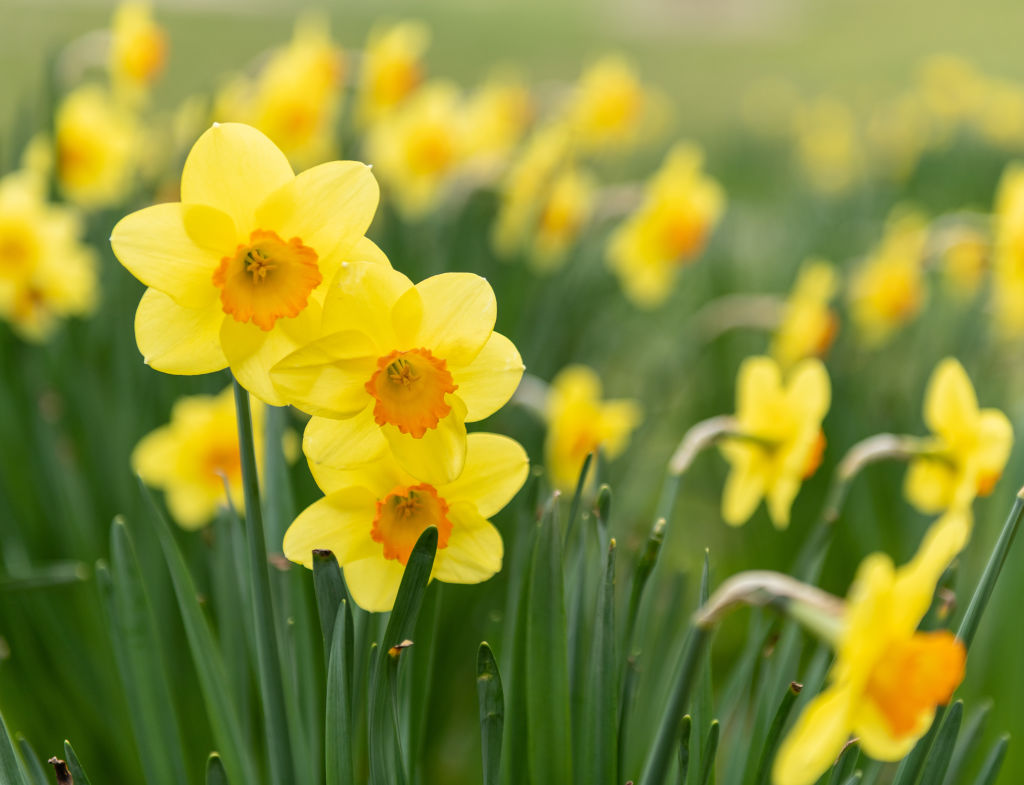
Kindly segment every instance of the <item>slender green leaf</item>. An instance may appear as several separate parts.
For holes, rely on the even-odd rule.
[[[616,542],[613,538],[609,544],[603,583],[598,593],[595,615],[589,685],[586,692],[583,715],[585,728],[583,733],[582,756],[584,781],[598,785],[615,785],[617,776],[617,749],[618,689],[615,653],[615,570]]]
[[[25,765],[24,773],[29,785],[51,785],[51,782],[44,769],[41,760],[27,739],[19,735],[17,738],[17,744],[20,749],[22,761]]]
[[[700,677],[696,688],[692,710],[693,723],[698,735],[698,744],[696,749],[691,752],[691,768],[698,773],[702,773],[705,767],[706,749],[705,745],[710,737],[706,734],[701,737],[704,728],[709,728],[714,717],[712,676],[711,669],[711,657],[704,657],[700,669]],[[705,547],[703,560],[697,608],[704,607],[710,596],[710,551]]]
[[[60,561],[32,568],[23,574],[9,575],[0,578],[0,591],[21,591],[40,588],[46,588],[74,583],[80,583],[88,579],[89,571],[83,563],[76,561]]]
[[[65,758],[68,769],[74,781],[75,785],[90,785],[90,781],[69,741],[65,739],[64,746]]]
[[[481,733],[481,742],[483,766],[483,785],[498,785],[500,773],[502,738],[504,723],[504,697],[500,674],[492,651],[487,643],[483,642],[478,649],[477,668],[477,687]]]
[[[861,783],[863,776],[863,771],[856,771],[845,780],[842,783],[842,785],[858,785]]]
[[[759,759],[755,783],[759,785],[768,785],[772,764],[782,736],[782,732],[792,711],[794,705],[802,689],[802,685],[791,681],[785,692],[770,726]]]
[[[955,748],[943,782],[946,785],[958,785],[962,779],[962,775],[967,759],[974,751],[985,725],[989,713],[991,709],[991,703],[983,705],[969,718],[960,735]]]
[[[678,758],[678,777],[677,781],[678,785],[686,785],[688,777],[690,757],[690,745],[692,726],[692,719],[689,715],[685,715],[681,724]]]
[[[843,785],[853,773],[860,756],[859,745],[849,740],[842,750],[837,761],[833,767],[828,779],[829,785]]]
[[[333,553],[328,550],[313,550],[313,574],[315,591],[325,651],[325,663],[329,660],[334,634],[333,627],[338,616],[337,612],[342,602],[349,599],[341,570]],[[346,603],[347,612],[351,611]]]
[[[920,785],[941,785],[953,753],[963,716],[963,701],[957,700],[949,709],[937,734],[926,763],[920,781]]]
[[[332,626],[332,639],[328,662],[326,702],[325,745],[326,785],[350,785],[355,782],[352,742],[351,701],[351,673],[348,660],[348,645],[347,636],[351,629],[347,622],[348,610],[348,601],[341,598],[336,611],[336,618]]]
[[[527,630],[531,622],[530,615],[529,596],[533,567],[532,560],[525,561],[516,610],[515,625],[510,636],[512,648],[511,689],[509,694],[503,743],[503,758],[506,762],[504,781],[510,785],[529,782],[528,745],[528,715],[526,699],[529,688],[527,673]],[[535,528],[531,522],[530,529],[531,538]],[[531,541],[530,555],[533,550]]]
[[[993,747],[986,758],[978,775],[974,782],[974,785],[994,785],[1005,757],[1010,736],[1004,735],[997,742]]]
[[[229,780],[223,762],[218,754],[215,752],[210,754],[207,761],[206,774],[206,785],[229,785]]]
[[[0,785],[29,785],[25,779],[19,762],[17,753],[14,747],[5,722],[0,714]]]
[[[589,452],[584,460],[578,478],[574,494],[571,501],[568,520],[565,535],[565,541],[567,544],[574,529],[576,521],[578,517],[582,498],[586,483],[590,467],[594,457],[594,452]]]
[[[706,740],[703,745],[704,749],[704,758],[700,774],[699,785],[708,785],[713,782],[714,778],[713,772],[720,734],[720,725],[718,720],[713,720],[710,725]]]

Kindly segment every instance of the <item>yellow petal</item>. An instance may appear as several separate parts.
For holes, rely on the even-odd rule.
[[[338,253],[349,254],[366,232],[375,213],[379,197],[379,189],[369,167],[362,163],[347,161],[334,161],[310,168],[285,182],[262,202],[256,210],[256,221],[259,226],[273,229],[286,240],[297,237],[306,245],[314,249],[322,262]]]
[[[467,406],[466,421],[475,422],[493,414],[510,399],[519,384],[524,368],[520,354],[512,342],[500,333],[492,332],[483,348],[469,365],[451,368],[454,380],[458,387],[457,394]]]
[[[303,439],[303,450],[311,462],[327,467],[341,468],[363,464],[378,458],[389,449],[387,442],[373,417],[371,406],[356,415],[345,419],[311,418],[305,429]],[[321,483],[322,490],[331,490],[334,486],[326,486]],[[320,479],[314,470],[314,476]]]
[[[453,364],[468,364],[482,348],[493,330],[496,317],[496,300],[492,289],[483,277],[467,273],[445,273],[426,279],[415,286],[423,301],[423,316],[419,331],[419,339],[424,347]]]
[[[389,259],[379,247],[372,241],[365,236],[358,239],[352,249],[345,254],[342,261],[355,262],[367,262],[381,266],[390,270],[391,266]]]
[[[361,332],[347,331],[324,336],[287,355],[272,368],[270,373],[273,384],[282,398],[303,411],[317,416],[343,418],[356,414],[373,401],[365,386],[376,368],[376,349],[373,342]]]
[[[348,487],[329,494],[305,509],[288,528],[283,539],[283,554],[290,560],[312,569],[312,550],[323,549],[332,551],[341,565],[379,555],[381,546],[372,540],[371,535],[376,499],[370,491],[361,487]]]
[[[851,691],[844,686],[834,685],[815,697],[806,707],[781,745],[773,766],[772,775],[772,785],[811,785],[834,763],[850,735],[853,698]]]
[[[733,526],[743,525],[753,514],[765,493],[765,476],[762,458],[753,452],[759,448],[741,445],[735,450],[724,449],[723,452],[733,465],[725,483],[722,499],[722,516],[726,523]]]
[[[140,281],[169,295],[180,304],[188,306],[204,305],[216,299],[219,293],[212,278],[222,258],[233,253],[236,246],[235,226],[228,216],[217,209],[203,205],[187,205],[176,203],[155,205],[132,213],[122,219],[113,229],[110,240],[114,253],[122,264]]]
[[[463,470],[466,458],[466,435],[465,422],[466,408],[457,395],[448,395],[445,400],[451,407],[450,413],[439,420],[436,428],[428,429],[421,438],[415,438],[411,435],[403,433],[393,425],[382,426],[381,430],[391,449],[392,454],[405,471],[420,480],[436,486],[448,483],[458,477]]]
[[[956,475],[947,463],[939,459],[924,457],[916,457],[910,464],[905,475],[904,493],[908,501],[923,514],[936,514],[948,508],[953,497]]]
[[[387,560],[381,556],[365,559],[347,564],[344,568],[344,575],[347,587],[357,605],[364,610],[372,612],[387,612],[392,610],[404,570],[403,565],[396,560]]]
[[[630,436],[642,419],[642,410],[636,401],[625,399],[613,399],[601,404],[599,429],[602,448],[605,454],[609,459],[613,459],[624,451]]]
[[[1001,411],[997,409],[985,409],[980,412],[978,438],[979,443],[977,459],[980,471],[984,474],[997,476],[1001,474],[1009,457],[1013,442],[1013,428],[1007,416]]]
[[[151,287],[143,294],[135,318],[136,341],[146,363],[157,370],[171,374],[190,375],[210,373],[226,368],[228,363],[220,344],[220,328],[226,317],[217,303],[197,308],[188,308],[178,305],[168,296]]]
[[[933,373],[926,392],[924,412],[925,422],[932,431],[943,435],[967,428],[973,428],[978,416],[978,404],[975,392],[970,380],[961,364],[955,358],[946,358],[940,362]]]
[[[770,518],[775,528],[782,530],[787,528],[789,524],[792,505],[799,491],[801,483],[799,478],[786,475],[775,479],[766,493],[766,502]]]
[[[219,506],[226,505],[226,494],[215,498],[193,486],[176,484],[168,487],[166,491],[166,500],[168,509],[173,519],[183,528],[187,530],[197,530],[209,523],[217,512]]]
[[[293,178],[293,172],[285,156],[264,134],[249,126],[233,123],[220,123],[215,125],[203,133],[192,148],[184,165],[181,184],[181,201],[188,204],[202,204],[217,208],[231,217],[240,236],[248,237],[250,232],[257,227],[255,220],[256,209],[270,194]]]
[[[796,411],[801,411],[801,418],[820,420],[825,417],[830,405],[831,392],[829,376],[823,363],[816,358],[806,358],[794,368],[788,384],[787,397]]]
[[[412,282],[401,273],[383,265],[359,261],[343,264],[324,298],[322,330],[325,334],[350,330],[358,330],[373,338],[380,348],[381,357],[394,349],[394,333],[391,320],[392,308],[403,293],[413,288]]]
[[[501,570],[503,556],[503,540],[497,529],[470,503],[463,502],[451,505],[447,516],[453,525],[446,548],[438,551],[434,577],[443,582],[469,584],[485,581]]]
[[[155,487],[163,487],[173,475],[178,453],[177,441],[170,427],[162,426],[152,431],[142,438],[132,451],[131,460],[132,471],[147,485]]]
[[[529,460],[525,451],[519,443],[509,437],[488,433],[474,433],[467,436],[465,467],[456,480],[438,489],[440,494],[451,503],[463,501],[471,502],[482,517],[489,518],[506,506],[525,483],[529,470]]]
[[[876,760],[892,762],[899,761],[909,753],[931,725],[935,712],[934,707],[922,713],[918,720],[918,725],[910,735],[894,736],[884,715],[874,702],[866,698],[858,705],[854,715],[852,729],[866,755]]]
[[[762,356],[747,357],[742,363],[738,372],[736,390],[736,415],[740,422],[741,427],[755,427],[760,425],[760,413],[765,410],[764,401],[773,399],[779,395],[782,388],[779,366],[770,358]]]

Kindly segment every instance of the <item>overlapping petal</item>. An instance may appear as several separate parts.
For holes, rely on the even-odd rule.
[[[350,330],[326,335],[311,342],[282,358],[270,371],[271,379],[280,396],[296,407],[311,414],[324,417],[343,418],[352,416],[363,410],[371,401],[364,385],[376,368],[376,345],[365,333]]]
[[[333,492],[311,505],[298,516],[286,532],[283,542],[284,555],[291,561],[312,568],[312,550],[317,549],[330,549],[341,564],[372,558],[379,554],[380,546],[372,540],[370,534],[375,510],[376,498],[372,492],[363,487],[351,486]]]
[[[187,308],[176,303],[167,295],[150,287],[143,295],[135,316],[135,333],[137,343],[146,363],[157,370],[167,373],[190,375],[210,373],[227,367],[228,361],[220,344],[220,332],[225,316],[217,303],[197,308]]]
[[[466,461],[466,449],[467,437],[465,427],[466,406],[457,395],[450,395],[445,398],[451,408],[450,413],[439,420],[436,428],[428,429],[420,439],[400,432],[394,425],[384,425],[381,430],[390,447],[392,453],[403,469],[416,478],[436,486],[449,483],[461,474]]]
[[[809,785],[817,780],[837,759],[850,735],[850,716],[853,708],[855,696],[847,686],[839,684],[826,689],[809,703],[780,747],[773,766],[772,780],[774,785]]]
[[[436,354],[447,359],[449,363],[462,365],[471,362],[483,347],[493,330],[496,318],[496,297],[486,279],[469,273],[444,273],[426,279],[415,286],[423,301],[423,313],[417,340]]]
[[[509,339],[493,331],[481,350],[468,365],[453,369],[459,387],[458,394],[467,407],[466,421],[473,422],[489,417],[509,400],[518,386],[525,368],[519,352]]]
[[[472,433],[467,438],[467,456],[465,468],[459,476],[443,488],[443,495],[451,502],[472,501],[480,515],[488,519],[507,505],[525,483],[529,469],[529,459],[523,447],[513,439],[501,435],[486,433]]]
[[[488,579],[501,570],[504,555],[502,538],[497,529],[471,503],[461,502],[450,505],[448,516],[453,526],[446,548],[439,552],[434,574],[438,580],[455,583],[477,583]]]
[[[327,467],[359,466],[379,458],[388,448],[388,443],[374,419],[371,406],[356,415],[346,419],[311,418],[305,429],[303,439],[303,450],[311,462]],[[323,488],[333,487],[321,484]]]

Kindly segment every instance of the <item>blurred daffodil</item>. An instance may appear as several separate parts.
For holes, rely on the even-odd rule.
[[[834,98],[821,98],[802,107],[795,115],[795,129],[797,159],[810,185],[818,191],[830,195],[844,192],[852,186],[859,174],[862,158],[861,145],[852,110],[844,103]]]
[[[935,369],[927,387],[924,406],[924,418],[933,435],[926,443],[922,454],[913,460],[906,475],[905,492],[911,503],[923,513],[937,513],[951,507],[969,505],[976,496],[988,495],[996,485],[1008,460],[1013,440],[1013,430],[1009,419],[998,408],[980,409],[973,386],[961,364],[955,358],[945,358]]]
[[[731,467],[723,493],[722,516],[728,524],[736,526],[746,523],[764,497],[772,523],[779,529],[788,527],[791,507],[804,479],[812,475],[821,463],[825,444],[822,422],[830,407],[831,389],[827,371],[819,359],[804,359],[796,365],[785,382],[780,368],[770,357],[751,357],[743,361],[738,374],[736,393],[735,433],[721,444],[721,452]]]
[[[994,314],[997,329],[1004,338],[1017,338],[1024,334],[1024,165],[1016,163],[1007,167],[1000,181],[996,197],[994,223],[994,250],[992,295]]]
[[[945,246],[942,251],[942,270],[945,290],[953,298],[963,301],[973,299],[977,294],[989,271],[992,254],[992,243],[985,232],[966,226],[955,228],[945,235]]]
[[[725,198],[721,186],[702,171],[703,154],[691,144],[681,143],[672,148],[662,166],[647,183],[642,203],[610,236],[607,253],[609,264],[618,277],[627,297],[640,307],[653,308],[663,303],[671,293],[678,269],[701,253],[724,208]]]
[[[919,213],[911,211],[899,213],[890,218],[880,244],[867,258],[853,275],[850,284],[849,294],[852,318],[867,345],[880,346],[897,330],[916,318],[923,309],[928,293],[923,266],[928,227],[926,219]]]
[[[830,304],[838,289],[839,277],[833,265],[821,260],[809,260],[801,268],[792,292],[785,304],[781,322],[772,340],[772,354],[785,372],[803,358],[824,356],[833,342],[838,329],[838,319]]]
[[[21,170],[0,178],[0,314],[25,340],[42,341],[49,336],[62,318],[92,312],[98,295],[96,260],[92,250],[82,243],[83,226],[78,213],[72,208],[48,204],[44,198],[44,184],[33,172]]]
[[[148,286],[136,313],[136,341],[149,366],[170,374],[202,374],[229,367],[240,383],[265,403],[284,405],[269,379],[268,371],[279,359],[319,335],[321,303],[330,283],[345,260],[361,260],[389,266],[383,254],[364,235],[376,209],[378,189],[368,167],[358,162],[330,162],[295,175],[283,153],[262,133],[246,125],[220,124],[203,133],[185,161],[181,184],[181,202],[159,204],[128,215],[114,227],[111,242],[116,256],[129,271]]]
[[[468,167],[479,176],[492,178],[503,169],[516,146],[520,142],[533,115],[533,101],[528,88],[522,81],[511,75],[498,75],[485,82],[466,99],[463,115],[465,140],[464,149]]]
[[[422,59],[430,43],[430,31],[424,24],[414,21],[405,21],[385,28],[377,28],[371,31],[362,54],[359,76],[359,117],[364,125],[372,125],[386,116],[418,89],[424,78],[424,70]]]
[[[112,21],[108,68],[116,92],[130,102],[136,102],[145,96],[149,88],[165,69],[168,46],[166,32],[153,18],[151,8],[148,3],[129,0],[117,6]]]
[[[468,436],[465,467],[460,476],[452,482],[431,484],[409,474],[389,455],[351,470],[339,471],[311,461],[310,468],[325,497],[301,512],[284,536],[284,553],[288,559],[311,568],[313,549],[330,549],[343,567],[346,584],[356,603],[367,611],[384,612],[392,609],[405,566],[420,535],[431,525],[438,529],[438,546],[431,576],[441,582],[471,584],[487,580],[502,568],[503,546],[501,535],[489,520],[513,498],[525,481],[529,463],[524,449],[512,439],[494,434],[475,433]]]
[[[594,178],[585,171],[575,167],[565,167],[554,176],[542,202],[533,238],[532,251],[528,258],[530,266],[539,273],[549,273],[560,268],[565,262],[567,255],[585,228],[593,210],[597,188]]]
[[[582,466],[587,455],[600,448],[608,459],[614,459],[625,451],[631,435],[642,419],[642,411],[638,402],[631,399],[602,400],[602,381],[593,370],[584,365],[570,365],[560,371],[552,381],[546,402],[545,415],[548,430],[545,445],[545,458],[551,482],[555,488],[570,492],[575,488]]]
[[[490,285],[481,277],[465,273],[445,273],[414,284],[402,274],[378,264],[348,264],[326,297],[323,310],[322,337],[283,358],[270,372],[282,398],[314,415],[305,432],[304,448],[311,461],[339,468],[368,463],[390,450],[405,471],[422,480],[437,484],[453,481],[463,469],[466,458],[466,424],[490,416],[510,398],[522,377],[523,365],[515,345],[494,330],[497,303]]]
[[[877,552],[862,562],[839,618],[814,627],[826,636],[837,652],[829,677],[829,686],[809,703],[782,744],[773,766],[773,785],[810,785],[832,766],[852,734],[868,756],[883,761],[897,761],[906,756],[931,725],[938,705],[946,704],[964,677],[966,654],[963,644],[948,631],[918,632],[917,627],[930,608],[939,578],[966,543],[970,527],[969,514],[962,510],[949,513],[932,525],[915,557],[904,567],[895,568],[889,556]]]

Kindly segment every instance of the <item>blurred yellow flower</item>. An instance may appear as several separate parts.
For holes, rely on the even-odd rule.
[[[86,84],[68,93],[58,105],[55,119],[56,177],[62,193],[68,200],[86,208],[100,208],[126,201],[132,192],[141,148],[141,132],[136,118],[132,113],[115,102],[107,90],[95,84]]]
[[[961,510],[949,513],[932,525],[915,557],[904,567],[895,568],[889,556],[876,552],[861,563],[831,641],[837,652],[829,677],[829,686],[809,703],[781,745],[773,767],[773,785],[810,785],[832,766],[852,733],[867,756],[884,761],[896,761],[906,756],[931,725],[937,706],[947,703],[963,678],[966,658],[965,646],[948,631],[917,632],[917,627],[931,605],[939,578],[967,541],[970,527],[968,512]]]
[[[584,230],[592,212],[598,186],[590,174],[575,167],[565,167],[555,175],[543,200],[532,240],[532,251],[528,257],[529,264],[535,271],[544,274],[551,273],[563,266],[568,253]]]
[[[804,359],[795,366],[785,384],[778,364],[769,357],[758,356],[744,359],[738,374],[736,393],[736,435],[726,439],[719,448],[731,467],[723,492],[722,513],[725,522],[734,526],[742,525],[751,517],[762,499],[766,500],[769,516],[777,529],[788,527],[791,507],[804,479],[812,475],[821,463],[825,444],[822,422],[830,407],[831,391],[828,373],[819,359]]]
[[[602,400],[602,382],[593,370],[584,365],[571,365],[562,369],[551,382],[545,409],[547,435],[545,443],[545,458],[551,482],[555,488],[571,493],[577,484],[582,466],[587,455],[600,448],[608,459],[614,459],[626,450],[630,436],[642,420],[642,411],[638,402],[632,399]]]
[[[488,519],[505,507],[524,484],[528,471],[528,458],[521,445],[505,436],[477,432],[468,436],[465,469],[455,481],[432,485],[406,473],[389,454],[364,466],[341,472],[310,461],[313,476],[326,496],[299,514],[284,536],[284,554],[291,560],[311,568],[313,549],[331,550],[343,568],[346,584],[356,603],[365,610],[377,612],[391,611],[407,561],[421,533],[432,525],[438,529],[438,547],[430,578],[449,583],[473,584],[487,580],[501,569],[503,557],[502,536]]]
[[[46,203],[44,196],[44,183],[33,173],[22,170],[7,175],[0,180],[0,315],[26,340],[43,341],[52,333],[61,318],[91,313],[98,295],[96,260],[92,250],[82,243],[83,226],[76,210]]]
[[[820,98],[801,108],[795,116],[794,126],[797,160],[810,184],[815,190],[829,195],[841,193],[849,189],[859,175],[862,156],[861,145],[851,109],[844,103],[834,98]]]
[[[220,124],[206,131],[191,149],[182,174],[180,202],[155,205],[126,216],[114,227],[111,242],[115,255],[130,272],[148,286],[135,317],[136,340],[147,363],[161,372],[180,374],[204,374],[229,366],[237,381],[266,403],[283,405],[267,373],[279,359],[319,335],[321,303],[343,261],[360,260],[390,266],[381,251],[363,236],[377,207],[378,189],[369,167],[357,162],[329,162],[294,175],[285,155],[256,129],[240,124]]]
[[[936,513],[952,507],[969,505],[976,497],[990,494],[1002,474],[1012,448],[1013,430],[1010,421],[1002,411],[993,408],[979,409],[975,391],[962,365],[955,358],[945,358],[935,369],[926,389],[923,418],[934,435],[926,441],[925,452],[910,463],[905,482],[905,492],[909,501],[923,513]]]
[[[877,347],[889,339],[894,332],[916,318],[923,309],[928,293],[923,266],[928,227],[925,217],[916,211],[905,211],[890,218],[879,246],[870,253],[851,278],[849,292],[851,317],[866,344]]]
[[[962,301],[973,299],[980,289],[989,269],[992,252],[992,242],[985,233],[967,226],[955,228],[946,235],[944,247],[942,251],[942,267],[944,287],[949,296]]]
[[[166,64],[168,47],[166,32],[154,21],[149,3],[129,0],[117,6],[112,21],[108,68],[116,92],[132,103],[144,97],[148,88],[162,73]]]
[[[801,269],[791,293],[785,305],[781,322],[772,340],[772,354],[784,372],[804,358],[824,356],[830,347],[838,330],[838,319],[830,304],[838,291],[839,277],[833,265],[823,260],[807,260]]]
[[[724,208],[725,197],[720,185],[702,171],[703,155],[695,146],[681,142],[672,148],[661,167],[647,182],[642,203],[610,236],[607,253],[609,264],[618,277],[627,297],[640,307],[653,308],[663,303],[671,293],[678,269],[701,253]]]
[[[523,136],[534,112],[533,101],[528,87],[519,79],[511,75],[498,75],[488,80],[475,90],[466,100],[463,114],[465,140],[464,149],[468,167],[481,177],[492,178],[505,167],[509,158]]]
[[[1003,338],[1014,338],[1024,335],[1024,165],[1014,162],[1006,168],[999,183],[995,202],[992,302],[997,329]]]
[[[466,150],[461,100],[458,88],[451,83],[436,81],[422,87],[388,118],[372,127],[367,140],[366,155],[382,182],[385,194],[409,220],[420,218],[437,205],[465,161]]]
[[[332,158],[336,152],[337,124],[341,113],[345,67],[343,53],[331,40],[327,21],[317,16],[303,16],[296,24],[293,37],[289,44],[272,52],[254,79],[240,77],[227,84],[217,97],[215,112],[217,119],[245,122],[254,126],[267,135],[297,167],[308,167]]]
[[[419,87],[424,77],[423,57],[430,43],[430,31],[424,24],[414,21],[405,21],[392,26],[374,29],[369,36],[362,54],[359,76],[358,117],[364,125],[374,124],[396,108]]]
[[[198,529],[209,523],[219,509],[225,506],[227,491],[232,503],[240,512],[245,508],[233,390],[230,386],[217,395],[198,395],[182,397],[174,403],[169,423],[154,430],[142,438],[133,451],[131,458],[133,471],[148,485],[165,491],[168,508],[173,518],[185,529]],[[253,427],[257,460],[261,462],[262,454],[264,406],[252,406]]]
[[[304,448],[311,461],[343,469],[375,460],[389,449],[405,471],[422,480],[437,484],[453,481],[463,469],[466,458],[466,424],[490,416],[513,395],[524,369],[519,353],[508,339],[494,331],[497,301],[486,279],[467,273],[444,273],[414,284],[402,274],[381,265],[350,264],[339,275],[324,303],[322,337],[283,358],[270,372],[281,398],[314,415],[305,431]]]

